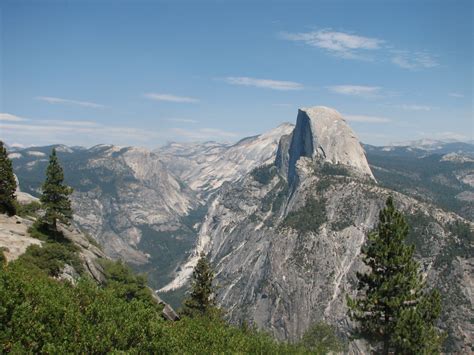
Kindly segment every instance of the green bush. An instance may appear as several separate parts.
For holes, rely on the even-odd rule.
[[[56,281],[48,277],[38,269],[28,267],[21,263],[14,263],[4,272],[0,272],[0,342],[3,352],[24,353],[105,353],[114,351],[147,352],[162,352],[163,324],[160,314],[139,300],[128,302],[117,296],[112,290],[100,288],[90,280],[83,280],[75,287],[69,284]]]
[[[18,262],[28,265],[33,265],[43,271],[50,276],[58,276],[66,264],[71,265],[80,275],[84,270],[82,264],[76,252],[76,248],[72,244],[70,245],[63,244],[52,242],[46,242],[41,245],[43,246],[35,245],[29,246],[24,254],[19,257]]]
[[[70,243],[64,236],[62,232],[50,229],[47,224],[45,224],[38,218],[33,225],[28,229],[28,233],[29,233],[31,237],[44,241],[55,242]]]
[[[115,261],[103,259],[100,262],[104,270],[105,278],[105,287],[111,290],[121,298],[130,301],[136,299],[152,305],[156,305],[150,290],[147,286],[147,280],[145,276],[141,275],[137,275],[132,272],[130,268],[120,261]]]
[[[41,203],[36,201],[33,201],[27,204],[21,204],[16,201],[15,202],[16,210],[16,214],[21,217],[38,217],[38,213],[41,208]]]

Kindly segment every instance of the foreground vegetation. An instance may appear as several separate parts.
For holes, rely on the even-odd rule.
[[[0,275],[0,346],[3,352],[24,353],[104,353],[122,351],[136,353],[225,353],[233,352],[244,353],[325,353],[340,345],[331,328],[325,325],[320,325],[307,334],[302,343],[295,344],[279,343],[268,335],[251,327],[238,327],[230,325],[220,317],[220,313],[210,311],[183,317],[177,322],[165,321],[161,315],[162,306],[153,301],[144,279],[133,274],[122,263],[107,261],[106,270],[108,281],[100,285],[85,277],[80,278],[76,285],[50,277],[49,267],[41,267],[45,264],[39,261],[45,257],[28,253],[17,260],[1,267]]]
[[[39,230],[34,225],[30,230],[31,234],[43,241],[42,246],[32,245],[16,260],[7,264],[3,254],[0,249],[0,348],[3,353],[107,353],[116,352],[139,353],[251,353],[272,354],[283,353],[302,354],[309,353],[322,354],[343,349],[340,339],[336,337],[334,328],[322,323],[311,328],[301,342],[294,344],[278,342],[269,335],[245,324],[239,327],[231,325],[224,320],[224,311],[218,308],[213,298],[215,290],[212,285],[213,272],[206,258],[201,258],[193,275],[192,289],[184,303],[180,321],[166,321],[161,314],[163,306],[156,301],[147,285],[146,277],[134,274],[123,262],[104,259],[99,261],[104,271],[105,280],[101,285],[88,277],[83,268],[74,245],[50,231]],[[79,274],[74,284],[61,278],[61,273],[66,265],[72,266]]]

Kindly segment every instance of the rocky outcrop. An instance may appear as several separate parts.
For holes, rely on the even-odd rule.
[[[23,254],[30,245],[42,245],[40,240],[29,237],[28,228],[34,223],[30,220],[15,216],[9,217],[4,214],[0,214],[0,249],[1,247],[8,262],[17,259],[22,254]]]
[[[68,226],[64,225],[60,225],[59,230],[63,233],[64,237],[78,247],[78,255],[84,267],[85,272],[98,283],[103,283],[105,279],[103,267],[100,263],[100,259],[107,259],[106,255],[98,245],[94,241],[91,237],[87,237],[85,234],[75,227],[71,225]]]
[[[355,134],[342,117],[336,110],[321,106],[311,108],[300,109],[298,113],[296,126],[293,131],[290,144],[288,148],[284,145],[279,153],[280,160],[278,164],[284,168],[284,172],[288,174],[288,180],[291,185],[297,180],[296,169],[296,163],[302,157],[307,157],[316,162],[324,162],[332,164],[340,164],[351,168],[358,173],[374,179],[366,159],[364,151]],[[287,154],[288,158],[282,158]]]

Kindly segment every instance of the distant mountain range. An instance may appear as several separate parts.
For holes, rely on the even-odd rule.
[[[441,289],[445,298],[442,327],[449,332],[449,350],[459,351],[473,345],[472,304],[468,289],[473,282],[473,234],[464,234],[455,226],[462,225],[474,230],[474,143],[427,141],[383,147],[361,145],[350,128],[336,110],[322,107],[299,110],[296,125],[284,124],[266,133],[229,144],[211,142],[190,144],[173,143],[153,151],[139,148],[99,145],[91,148],[55,146],[65,170],[66,181],[74,188],[73,201],[75,223],[101,243],[109,256],[123,258],[137,269],[148,273],[151,286],[162,291],[163,299],[173,302],[185,292],[189,275],[200,253],[206,253],[214,265],[219,288],[217,299],[228,311],[229,318],[234,322],[251,321],[282,339],[298,338],[311,323],[323,319],[337,326],[340,334],[346,334],[352,326],[345,315],[345,293],[354,294],[355,274],[361,267],[359,255],[367,233],[374,225],[386,197],[392,194],[412,226],[410,241],[414,242],[429,283]],[[22,191],[38,196],[51,146],[9,149]]]

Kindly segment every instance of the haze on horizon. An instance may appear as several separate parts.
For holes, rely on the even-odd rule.
[[[473,5],[471,1],[358,1],[300,1],[260,2],[222,1],[182,2],[161,1],[119,2],[19,1],[6,0],[1,3],[2,58],[1,63],[0,139],[10,144],[33,145],[58,144],[90,146],[102,143],[156,147],[171,141],[236,141],[241,138],[265,132],[284,122],[294,123],[298,108],[319,105],[330,106],[341,112],[364,143],[379,145],[425,138],[468,141],[474,139],[473,100]]]

